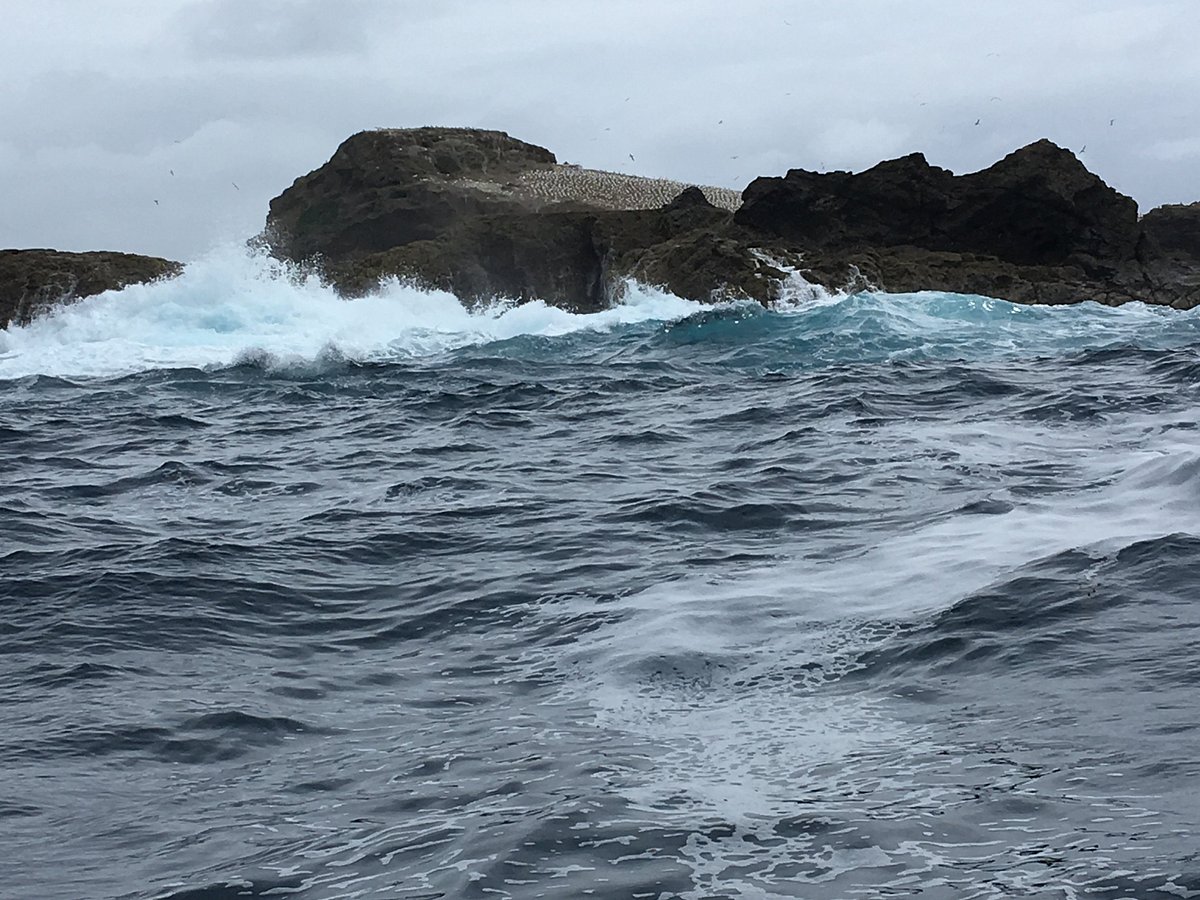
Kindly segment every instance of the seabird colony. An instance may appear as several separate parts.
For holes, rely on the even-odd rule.
[[[512,181],[504,183],[463,179],[459,183],[491,192],[547,204],[566,203],[580,203],[600,208],[620,210],[651,209],[660,207],[676,198],[689,184],[682,182],[589,169],[567,164],[552,167],[532,169],[520,174]],[[720,208],[736,210],[742,201],[740,192],[732,189],[706,186],[698,186],[710,203]]]

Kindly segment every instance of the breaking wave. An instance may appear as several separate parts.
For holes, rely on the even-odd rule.
[[[369,296],[347,302],[315,275],[306,275],[267,257],[228,247],[188,266],[180,277],[103,293],[59,310],[26,326],[0,332],[0,379],[40,374],[64,377],[110,376],[161,368],[213,368],[269,359],[283,365],[330,356],[366,363],[432,356],[462,347],[506,340],[520,336],[560,336],[583,330],[605,331],[624,324],[679,318],[697,311],[700,305],[648,288],[632,284],[622,305],[591,315],[578,315],[537,302],[518,305],[500,300],[478,308],[467,308],[452,294],[391,281]]]
[[[430,359],[463,349],[501,345],[503,353],[569,356],[582,348],[572,337],[585,337],[582,352],[606,355],[615,347],[604,335],[619,335],[618,347],[669,356],[685,344],[727,345],[726,363],[745,366],[786,367],[876,360],[898,362],[1125,347],[1171,349],[1195,344],[1200,336],[1200,316],[1136,304],[1114,309],[1088,303],[1068,308],[1028,307],[990,298],[948,294],[829,293],[808,283],[793,269],[782,300],[769,310],[747,301],[706,306],[649,286],[628,282],[621,303],[596,313],[572,313],[541,301],[518,304],[499,299],[485,305],[465,304],[452,294],[390,281],[368,296],[347,302],[318,278],[239,247],[229,247],[189,265],[179,278],[110,291],[62,308],[29,324],[0,331],[0,380],[42,375],[70,378],[110,377],[157,369],[216,368],[247,364],[278,368],[331,361],[372,364]]]

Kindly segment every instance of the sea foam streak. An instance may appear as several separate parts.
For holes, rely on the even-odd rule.
[[[939,516],[838,557],[805,558],[803,545],[779,548],[796,554],[791,560],[715,580],[702,576],[658,585],[621,599],[622,615],[586,635],[568,653],[564,691],[590,705],[598,727],[662,746],[645,778],[627,777],[621,788],[636,808],[653,819],[695,830],[686,850],[697,888],[680,896],[707,897],[718,886],[736,896],[777,896],[760,888],[778,877],[785,886],[834,880],[860,869],[888,873],[907,866],[958,865],[986,844],[956,846],[956,834],[883,850],[884,836],[860,840],[863,855],[821,858],[822,833],[779,831],[801,813],[871,836],[879,826],[852,804],[838,801],[849,785],[895,804],[901,819],[941,808],[940,787],[922,784],[925,770],[937,773],[957,750],[942,744],[945,735],[895,716],[887,693],[821,689],[855,668],[858,655],[887,639],[894,629],[949,609],[1042,559],[1076,548],[1087,548],[1099,561],[1138,541],[1176,533],[1200,534],[1196,476],[1200,458],[1191,442],[1161,439],[1153,449],[1128,449],[1100,455],[1076,447],[1083,488],[1047,500],[1015,502],[1006,514]],[[999,466],[1012,464],[987,436],[960,431],[964,456]],[[1072,453],[1065,435],[1010,432],[1009,456],[1040,437],[1050,453]],[[1111,434],[1133,440],[1148,423],[1133,420]],[[817,855],[828,868],[796,866],[795,861]],[[696,823],[722,823],[712,836]],[[736,845],[732,864],[723,840]],[[1004,876],[1018,884],[1020,872]]]
[[[189,265],[178,279],[130,287],[88,298],[25,326],[0,331],[0,379],[40,374],[67,377],[105,377],[161,368],[222,367],[265,354],[284,362],[314,360],[330,350],[356,362],[402,360],[525,335],[557,336],[585,330],[607,330],[619,325],[681,318],[701,309],[699,304],[631,283],[621,305],[592,315],[575,314],[537,302],[516,306],[500,302],[470,311],[452,294],[390,282],[373,294],[348,303],[315,277],[298,275],[276,260],[228,247]]]

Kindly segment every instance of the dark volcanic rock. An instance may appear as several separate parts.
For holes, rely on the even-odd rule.
[[[1200,262],[1200,202],[1187,205],[1168,205],[1157,208],[1146,214],[1141,221],[1141,227],[1156,256]]]
[[[948,249],[985,253],[1024,266],[1079,264],[1086,269],[1096,266],[1107,273],[1133,258],[1138,238],[1138,213],[1136,201],[1114,190],[1084,167],[1074,154],[1044,139],[1012,153],[988,169],[956,179],[963,187],[946,228]]]
[[[747,188],[736,222],[752,229],[815,247],[890,247],[906,245],[937,251],[980,253],[1025,267],[1076,263],[1111,267],[1133,258],[1138,234],[1136,202],[1109,188],[1071,153],[1043,140],[1017,151],[982,172],[960,176],[930,165],[920,153],[885,162],[858,174],[840,172],[821,174],[794,169],[782,178],[759,178]]]
[[[320,261],[330,277],[349,295],[368,291],[389,275],[411,278],[467,296],[559,297],[569,305],[586,307],[599,282],[599,264],[586,223],[580,216],[560,213],[548,218],[528,215],[543,205],[501,189],[523,173],[557,165],[551,152],[497,132],[467,129],[421,128],[357,133],[342,144],[327,164],[299,180],[271,203],[266,238],[276,255],[298,262]]]
[[[179,274],[182,265],[166,259],[114,252],[90,252],[76,253],[42,249],[14,250],[0,250],[0,329],[12,324],[25,324],[38,315],[58,305],[109,290]]]
[[[549,213],[539,216],[516,214],[491,216],[463,220],[436,239],[411,241],[388,250],[359,257],[346,257],[326,262],[325,271],[345,294],[356,295],[372,290],[383,277],[395,276],[451,291],[462,297],[489,299],[498,296],[526,299],[543,298],[555,300],[561,306],[582,311],[603,306],[603,261],[594,243],[590,220],[585,216],[567,213]]]
[[[607,306],[623,277],[633,272],[643,251],[699,227],[729,223],[730,211],[715,208],[698,188],[685,189],[659,209],[640,209],[667,183],[558,165],[552,152],[494,132],[464,129],[424,128],[360,133],[345,141],[326,165],[299,180],[272,202],[265,237],[275,254],[300,263],[318,259],[329,277],[348,295],[369,291],[388,275],[412,279],[468,297],[543,298],[573,310],[593,310]],[[612,177],[611,197],[597,197],[585,181]]]
[[[300,179],[271,204],[266,237],[276,255],[297,261],[320,260],[328,277],[348,295],[368,291],[389,275],[446,288],[463,297],[540,298],[581,312],[609,305],[629,276],[701,301],[734,295],[769,302],[780,296],[791,269],[826,287],[961,291],[1038,304],[1095,300],[1113,305],[1135,299],[1187,308],[1200,302],[1200,212],[1198,207],[1168,207],[1138,219],[1136,204],[1090,173],[1072,153],[1043,140],[1021,149],[980,172],[959,176],[929,164],[920,153],[885,162],[861,173],[791,171],[782,178],[759,178],[746,189],[737,212],[711,203],[715,189],[688,188],[661,198],[664,182],[557,165],[551,152],[496,132],[433,128],[362,133],[347,140],[325,166]]]
[[[824,174],[794,169],[781,178],[758,178],[744,190],[742,206],[735,215],[737,223],[758,232],[815,247],[917,245],[928,244],[951,208],[954,177],[949,171],[930,166],[920,153],[884,162],[858,175],[838,171]]]
[[[318,255],[331,260],[368,255],[416,241],[434,239],[458,223],[472,217],[512,211],[521,205],[504,195],[479,189],[479,181],[501,183],[531,168],[553,166],[556,162],[553,153],[498,132],[469,129],[420,128],[361,132],[347,139],[324,166],[301,178],[270,204],[268,237],[281,255],[299,262]]]
[[[571,309],[590,310],[607,305],[622,273],[630,267],[624,255],[709,219],[729,220],[729,212],[713,208],[700,191],[676,197],[669,209],[651,220],[631,206],[645,205],[646,187],[665,183],[559,165],[551,152],[495,132],[464,129],[426,128],[359,133],[346,141],[325,166],[299,180],[272,203],[265,237],[275,254],[294,261],[319,260],[327,276],[349,295],[373,289],[384,276],[409,278],[468,297],[545,298]]]
[[[1157,208],[1146,214],[1141,221],[1142,236],[1138,252],[1140,271],[1133,272],[1127,277],[1136,278],[1140,275],[1143,289],[1153,293],[1154,301],[1185,309],[1200,305],[1200,202],[1187,205],[1169,205]]]

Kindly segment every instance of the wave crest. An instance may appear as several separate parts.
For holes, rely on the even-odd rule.
[[[0,378],[11,379],[34,375],[101,377],[165,368],[216,368],[238,365],[288,367],[305,362],[387,362],[435,355],[463,347],[526,336],[559,336],[585,330],[607,330],[624,324],[681,318],[698,310],[700,305],[641,285],[631,285],[621,306],[593,314],[574,314],[537,301],[518,305],[500,300],[470,309],[450,292],[420,289],[392,279],[368,296],[347,302],[316,276],[240,247],[226,247],[190,265],[177,279],[131,286],[85,299],[28,324],[0,331]]]
[[[1200,334],[1200,315],[1134,304],[1115,309],[1089,303],[1057,308],[1022,306],[991,298],[931,292],[905,294],[825,290],[806,281],[800,271],[775,262],[788,273],[783,297],[768,310],[748,300],[706,306],[636,282],[627,282],[619,305],[599,312],[578,315],[540,301],[517,304],[499,299],[487,304],[465,304],[452,294],[390,280],[370,295],[348,302],[312,274],[236,245],[219,250],[188,266],[179,278],[107,292],[60,309],[28,325],[0,331],[0,380],[38,375],[71,378],[111,377],[161,369],[249,366],[282,372],[429,359],[460,349],[517,341],[498,350],[506,355],[558,358],[578,344],[568,336],[635,330],[635,350],[677,359],[682,345],[704,345],[707,362],[768,371],[835,364],[1033,356],[1194,347]]]

